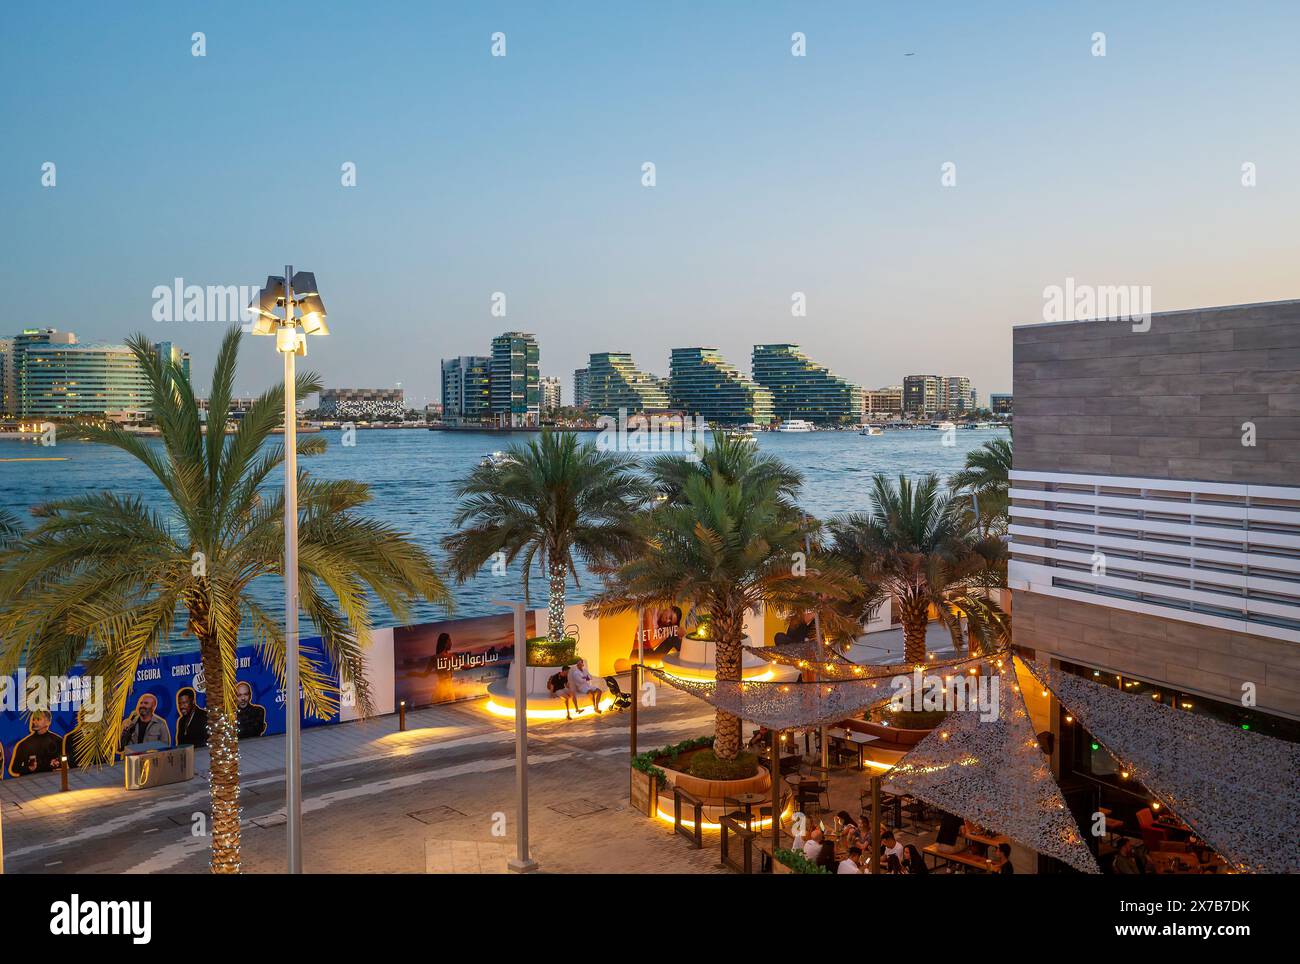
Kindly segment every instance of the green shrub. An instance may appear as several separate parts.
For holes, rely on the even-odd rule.
[[[676,744],[638,754],[632,761],[632,768],[655,776],[662,782],[666,782],[666,773],[656,765],[656,761],[666,758],[670,762],[675,762],[678,756],[683,752],[706,746],[711,746],[714,738],[709,736],[688,739]]]
[[[546,636],[527,640],[527,665],[535,667],[560,667],[574,664],[576,660],[577,639],[565,638],[557,642],[551,640]]]
[[[785,848],[776,848],[773,853],[776,860],[797,874],[825,875],[830,873],[829,869],[808,859],[803,853]]]
[[[713,780],[733,780],[749,778],[756,775],[758,771],[758,761],[755,754],[741,751],[734,760],[721,760],[710,747],[695,753],[690,759],[687,772],[698,778]]]

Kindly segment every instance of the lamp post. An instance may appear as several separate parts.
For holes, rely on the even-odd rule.
[[[507,863],[508,870],[517,873],[528,873],[538,869],[538,863],[530,857],[528,826],[527,731],[527,652],[525,603],[496,600],[494,604],[512,609],[514,616],[514,650],[512,670],[515,674],[515,731],[516,735],[517,845],[516,857]]]
[[[284,360],[285,423],[284,460],[284,507],[285,663],[287,869],[290,874],[302,873],[301,747],[298,608],[298,532],[296,434],[296,356],[306,354],[306,335],[327,335],[326,312],[312,272],[300,271],[295,274],[291,265],[287,265],[283,276],[270,276],[249,310],[255,315],[252,334],[276,336],[276,346]]]

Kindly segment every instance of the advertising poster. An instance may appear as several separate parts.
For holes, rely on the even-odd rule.
[[[106,694],[86,678],[80,665],[71,671],[61,692],[49,692],[50,716],[26,713],[36,680],[29,680],[23,671],[0,679],[0,743],[4,779],[56,770],[60,756],[66,753],[70,767],[80,766],[75,739],[70,739],[78,724],[77,706],[85,706],[89,715],[106,712]],[[128,716],[120,721],[123,746],[207,746],[206,691],[203,671],[196,652],[163,655],[140,664],[127,704]],[[271,667],[263,663],[252,645],[237,650],[236,705],[239,740],[285,732],[285,696]],[[325,655],[317,636],[301,641],[303,653],[316,661],[338,688],[338,676]],[[304,715],[301,726],[308,728],[332,721]]]
[[[485,696],[487,685],[506,676],[514,654],[514,616],[509,612],[500,615],[451,620],[393,629],[394,686],[396,702],[405,701],[409,708]],[[524,633],[530,638],[536,635],[534,612],[528,611]]]
[[[654,668],[662,667],[663,656],[680,650],[684,628],[686,607],[676,605],[642,610],[639,627],[636,612],[610,617],[602,617],[600,621],[601,667],[602,674],[624,673],[632,669],[643,646],[645,664]]]

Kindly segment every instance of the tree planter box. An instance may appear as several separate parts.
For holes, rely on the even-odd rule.
[[[659,782],[656,776],[633,768],[629,770],[631,775],[630,786],[631,806],[633,810],[642,813],[646,816],[652,818],[656,817],[659,788]]]

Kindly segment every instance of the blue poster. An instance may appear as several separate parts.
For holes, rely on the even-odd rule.
[[[77,726],[78,708],[84,705],[89,713],[104,705],[102,682],[87,678],[79,665],[64,679],[28,678],[24,671],[0,679],[0,769],[4,779],[57,770],[65,754],[71,767],[79,766],[74,741],[69,738]],[[167,655],[141,663],[127,704],[128,716],[122,721],[123,745],[144,748],[184,745],[207,746],[206,688],[197,651]],[[235,698],[238,736],[240,741],[285,732],[285,697],[273,671],[251,645],[238,649]],[[315,661],[337,688],[339,676],[325,653],[317,636],[302,640],[302,653]],[[337,721],[304,716],[301,724],[306,728]],[[50,706],[50,715],[25,712],[33,704]]]

